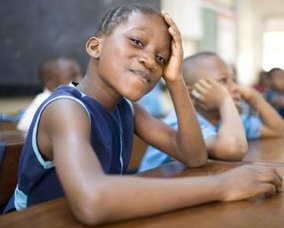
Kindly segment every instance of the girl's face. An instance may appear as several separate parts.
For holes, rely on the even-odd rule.
[[[162,76],[164,67],[166,64],[170,56],[170,48],[171,38],[166,24],[161,16],[149,14],[143,14],[139,12],[134,12],[129,15],[127,22],[119,24],[110,35],[103,36],[101,46],[98,67],[98,74],[107,85],[119,95],[127,98],[133,101],[137,100],[150,91]]]

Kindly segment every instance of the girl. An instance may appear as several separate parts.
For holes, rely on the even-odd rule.
[[[280,189],[281,181],[277,173],[270,169],[261,174],[267,178],[260,178],[257,168],[241,168],[213,177],[171,179],[167,180],[115,175],[113,174],[123,174],[126,170],[130,155],[134,133],[144,140],[191,167],[203,166],[206,162],[207,156],[204,144],[192,104],[187,92],[181,73],[182,55],[181,37],[175,24],[167,14],[160,14],[146,7],[134,6],[116,8],[108,12],[102,22],[96,37],[89,38],[85,49],[91,58],[86,75],[79,85],[62,86],[40,107],[33,120],[21,158],[18,182],[14,195],[7,206],[6,211],[13,209],[20,210],[34,204],[66,195],[75,216],[84,224],[96,224],[159,213],[215,200],[225,201],[242,199],[266,192],[274,193],[276,189]],[[163,75],[172,98],[178,118],[179,128],[177,133],[161,122],[151,117],[138,105],[131,102],[137,100],[152,89]]]

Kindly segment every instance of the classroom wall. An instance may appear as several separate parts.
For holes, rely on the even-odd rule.
[[[173,1],[171,0],[161,0],[161,7],[170,13],[178,26],[181,32],[183,43],[185,57],[193,54],[199,51],[211,51],[216,52],[221,55],[224,59],[230,63],[234,63],[236,59],[236,15],[235,0],[177,0]]]
[[[136,3],[149,5],[159,10],[160,8],[160,0],[146,0],[142,1],[136,0],[41,0],[10,0],[0,2],[0,19],[1,23],[0,30],[0,38],[1,42],[0,49],[0,96],[21,96],[34,95],[40,91],[40,84],[37,74],[37,69],[40,62],[47,57],[60,55],[72,57],[78,60],[82,68],[85,69],[88,61],[88,57],[85,52],[84,47],[86,41],[89,36],[94,34],[101,18],[107,9],[119,4],[125,4]]]
[[[263,46],[263,39],[264,23],[265,19],[271,16],[276,15],[280,15],[284,16],[284,0],[271,0],[267,1],[251,0],[237,0],[239,13],[238,18],[238,38],[237,36],[238,44],[237,63],[239,80],[242,84],[249,85],[253,84],[257,79],[258,73],[261,68],[262,70]]]

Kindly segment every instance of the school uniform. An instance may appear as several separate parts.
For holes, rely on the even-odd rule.
[[[133,108],[130,102],[123,98],[118,103],[113,112],[107,111],[102,105],[92,98],[82,93],[72,84],[65,86],[61,86],[53,92],[53,93],[38,109],[31,124],[21,156],[20,161],[17,187],[13,196],[10,200],[4,211],[16,210],[20,210],[36,204],[63,196],[64,193],[55,169],[55,165],[54,161],[48,161],[44,159],[38,147],[37,140],[37,134],[39,121],[43,110],[52,102],[59,99],[70,99],[80,104],[87,114],[91,125],[91,133],[90,138],[91,144],[100,162],[104,172],[110,174],[124,174],[127,170],[128,165],[132,148],[134,129],[134,123]],[[68,151],[63,151],[60,153],[68,153]],[[78,153],[83,153],[83,151],[78,151]],[[80,121],[79,119],[73,121]]]
[[[266,99],[276,110],[283,118],[284,116],[284,108],[276,107],[272,105],[272,101],[277,97],[280,98],[283,102],[284,100],[284,93],[282,92],[278,92],[274,90],[270,89],[266,92],[265,96],[266,98]]]
[[[172,160],[171,156],[151,146],[149,146],[146,151],[144,155],[141,163],[139,168],[139,172],[145,171],[151,169],[158,167]],[[245,112],[241,114],[241,118],[245,131],[247,139],[256,139],[260,138],[260,131],[263,125],[260,119],[257,115],[246,113]],[[202,134],[205,141],[211,136],[213,136],[217,134],[220,125],[218,123],[216,126],[209,122],[204,116],[197,112],[197,117],[200,125]],[[176,114],[173,110],[163,121],[172,128],[176,130],[178,129],[178,126]]]
[[[21,131],[28,132],[30,126],[35,113],[41,104],[50,96],[52,92],[46,88],[45,87],[44,91],[36,96],[31,103],[24,112],[17,125],[17,129]]]

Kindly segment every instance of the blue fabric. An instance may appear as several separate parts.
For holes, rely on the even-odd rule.
[[[158,84],[147,94],[142,97],[138,102],[148,113],[154,116],[162,116],[163,114],[162,106],[160,96],[161,91],[161,87],[160,83],[156,83]]]
[[[261,120],[257,115],[253,115],[241,114],[241,120],[242,120],[245,131],[246,137],[249,140],[259,139],[261,135],[261,129],[263,126],[263,124]]]
[[[168,162],[172,159],[169,155],[151,146],[149,146],[146,151],[143,158],[139,168],[139,172],[145,171],[151,169],[158,167]],[[244,112],[241,116],[247,139],[258,139],[260,136],[260,131],[263,125],[259,117],[255,115],[250,115]],[[200,125],[203,137],[205,141],[211,136],[216,135],[218,131],[219,125],[215,126],[202,116],[201,114],[197,113],[197,117]],[[163,121],[172,128],[177,130],[178,125],[177,120],[176,114],[173,110]]]
[[[5,151],[5,143],[4,142],[0,142],[0,168],[4,159]]]
[[[31,124],[21,156],[20,161],[18,179],[18,185],[14,195],[14,199],[10,200],[5,212],[15,209],[19,210],[29,206],[60,197],[64,196],[64,193],[56,172],[53,161],[45,161],[37,147],[36,139],[37,125],[43,110],[47,104],[55,99],[75,99],[78,103],[84,107],[90,118],[91,130],[91,136],[90,138],[92,146],[98,158],[105,173],[112,174],[119,174],[126,173],[131,154],[134,130],[134,120],[132,111],[129,103],[124,98],[119,102],[115,108],[114,112],[109,112],[100,104],[95,100],[83,94],[73,86],[61,86],[40,106],[35,115]]]
[[[3,122],[18,122],[21,118],[24,112],[24,110],[22,110],[20,111],[14,115],[6,114],[5,113],[1,113],[0,117],[0,121]]]
[[[266,99],[276,110],[283,118],[284,116],[284,109],[282,108],[273,106],[273,104],[271,102],[276,98],[274,97],[279,97],[284,103],[284,93],[282,92],[278,92],[274,90],[270,89],[266,92]]]
[[[171,161],[172,158],[168,155],[155,148],[156,147],[149,146],[146,151],[143,158],[139,168],[139,172],[145,171],[151,169],[158,167],[170,161]],[[203,137],[205,140],[209,137],[216,134],[216,127],[215,127],[210,123],[201,115],[197,112],[197,117],[200,124],[201,129]],[[164,122],[172,128],[176,130],[177,130],[178,126],[176,114],[173,110],[167,117],[163,119],[163,123]]]

